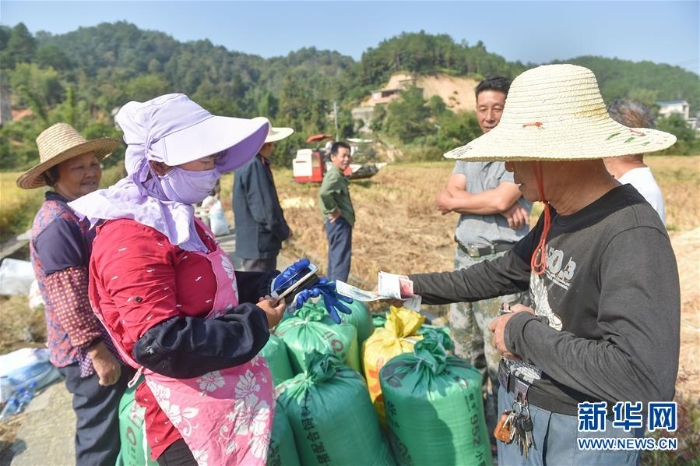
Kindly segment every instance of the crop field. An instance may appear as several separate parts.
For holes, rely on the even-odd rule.
[[[350,188],[357,218],[353,236],[353,256],[350,282],[366,289],[374,288],[379,270],[397,273],[424,272],[452,269],[454,249],[453,233],[457,220],[456,214],[442,216],[435,208],[434,197],[444,186],[451,172],[452,162],[392,164],[385,167],[371,179],[352,181]],[[700,356],[700,296],[698,292],[700,255],[700,156],[690,157],[646,157],[665,196],[668,226],[679,266],[682,302],[680,371],[677,384],[678,400],[683,400],[679,423],[691,432],[697,432],[700,390]],[[280,199],[285,209],[285,214],[296,238],[282,250],[282,257],[287,263],[303,256],[309,257],[322,271],[326,268],[327,242],[317,199],[319,185],[293,183],[291,169],[274,169]],[[16,296],[9,298],[0,297],[0,354],[25,346],[43,346],[45,339],[45,325],[42,311],[29,311],[26,298]],[[22,191],[13,184],[19,173],[0,173],[0,243],[27,230],[43,196],[41,190]],[[22,415],[0,426],[0,451],[10,446],[23,419]],[[231,209],[232,174],[222,178],[222,197],[229,223],[234,224]],[[119,177],[118,169],[110,169],[103,175],[103,186],[113,184]],[[445,311],[445,307],[428,307],[428,311],[438,316]],[[531,219],[532,225],[541,211],[541,205],[535,205]],[[667,464],[650,457],[643,464]],[[683,449],[690,451],[690,444]]]
[[[397,273],[427,272],[452,269],[454,249],[453,233],[457,220],[456,214],[442,215],[435,209],[434,195],[443,188],[451,172],[452,162],[446,161],[429,163],[393,164],[386,166],[370,179],[352,181],[350,187],[357,219],[353,234],[353,255],[350,282],[370,290],[376,285],[378,270]],[[652,168],[665,196],[668,226],[678,261],[681,280],[683,305],[682,326],[682,358],[683,374],[679,381],[682,388],[700,393],[700,377],[694,368],[700,366],[697,354],[700,347],[700,297],[698,293],[700,254],[700,200],[697,194],[700,190],[700,156],[690,157],[658,156],[645,159]],[[318,185],[294,183],[290,169],[274,169],[275,180],[286,217],[296,238],[284,247],[282,256],[290,261],[306,255],[324,271],[326,266],[327,244],[321,214],[318,207]],[[4,240],[27,229],[42,198],[41,190],[24,191],[14,186],[17,173],[1,173],[0,178],[0,239]],[[28,315],[25,298],[0,298],[0,353],[24,345],[32,334],[40,338],[42,330],[42,315]],[[229,223],[234,223],[231,208],[232,173],[222,177],[222,197]],[[104,185],[112,184],[119,176],[114,169],[104,175]],[[537,204],[533,210],[532,224],[542,208]],[[440,315],[445,308],[428,308],[431,313]]]
[[[429,163],[392,164],[383,168],[373,178],[351,181],[350,188],[357,219],[353,234],[353,251],[350,282],[370,290],[377,284],[377,272],[410,273],[449,270],[453,268],[454,241],[453,237],[457,214],[442,215],[435,207],[434,197],[443,188],[451,172],[453,163],[445,161]],[[677,257],[681,282],[682,310],[682,333],[680,390],[700,394],[700,377],[696,368],[700,367],[700,296],[698,292],[700,255],[700,157],[648,156],[644,160],[651,167],[665,197],[668,229]],[[323,270],[326,266],[327,242],[318,203],[318,185],[294,183],[290,169],[274,170],[279,196],[285,210],[285,216],[294,232],[295,238],[282,252],[290,260],[307,256]],[[222,180],[223,201],[231,222],[233,217],[230,211],[232,174]],[[536,204],[531,219],[533,225],[543,207]],[[445,311],[445,307],[428,307],[432,314],[439,315]]]

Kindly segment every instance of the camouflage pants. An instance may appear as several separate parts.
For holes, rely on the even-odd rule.
[[[493,343],[493,335],[489,329],[489,325],[492,319],[497,316],[502,303],[514,304],[523,302],[528,293],[517,293],[471,303],[455,303],[450,306],[449,323],[455,346],[455,354],[471,362],[473,366],[483,374],[483,383],[482,388],[485,404],[485,415],[487,426],[491,436],[498,418],[497,405],[499,384],[498,377],[498,368],[500,356]],[[505,254],[505,252],[496,253],[475,258],[471,257],[458,247],[455,256],[455,270],[469,267],[477,263],[487,260],[492,260]]]

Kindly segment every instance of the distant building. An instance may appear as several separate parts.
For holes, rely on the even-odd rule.
[[[403,90],[416,85],[416,80],[414,77],[407,75],[397,75],[392,77],[385,88],[377,90],[371,91],[372,103],[373,105],[380,104],[386,104],[397,98]]]
[[[660,101],[656,102],[659,107],[658,117],[668,117],[673,114],[678,114],[685,120],[689,128],[693,129],[700,133],[700,111],[694,116],[690,116],[690,110],[688,102],[684,100],[678,100],[674,101]]]
[[[659,117],[667,117],[673,114],[680,114],[686,122],[690,117],[690,110],[688,102],[684,100],[678,100],[674,101],[660,101],[656,103],[659,107]]]
[[[374,107],[357,107],[352,109],[351,113],[354,121],[362,120],[362,126],[356,130],[360,133],[363,134],[371,133],[370,125],[374,114]]]

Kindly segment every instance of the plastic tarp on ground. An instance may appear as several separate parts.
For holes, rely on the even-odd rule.
[[[31,262],[9,258],[5,258],[0,265],[0,295],[8,296],[13,295],[29,295],[31,284],[35,280],[35,276]]]
[[[49,350],[45,348],[23,348],[7,354],[0,355],[0,383],[2,388],[0,391],[0,403],[5,403],[14,392],[27,386],[32,382],[36,382],[36,391],[60,378],[61,376],[57,369],[53,366],[49,360]]]

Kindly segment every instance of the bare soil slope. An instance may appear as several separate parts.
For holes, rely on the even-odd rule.
[[[434,96],[439,96],[453,112],[474,111],[476,103],[475,101],[474,90],[478,83],[476,80],[462,77],[456,77],[444,74],[439,74],[432,76],[422,76],[415,79],[415,85],[423,89],[424,98],[427,100]],[[394,74],[383,88],[387,90],[401,88],[402,84],[415,78],[407,74]],[[370,95],[361,104],[362,107],[373,107],[375,103]]]

